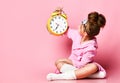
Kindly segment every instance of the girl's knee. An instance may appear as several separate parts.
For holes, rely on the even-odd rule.
[[[65,64],[64,63],[73,65],[71,60],[64,58],[63,59],[59,59],[55,61],[55,63],[56,67],[59,63]]]
[[[59,71],[64,64],[64,62],[58,62],[56,65],[56,66]]]
[[[62,59],[59,59],[55,61],[55,65],[57,66],[58,64],[62,62]]]
[[[59,62],[59,60],[56,60],[55,63],[56,67]]]

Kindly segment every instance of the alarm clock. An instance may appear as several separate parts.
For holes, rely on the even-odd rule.
[[[58,36],[62,35],[67,31],[68,27],[67,16],[64,12],[63,10],[59,9],[60,10],[55,10],[51,15],[47,22],[47,30],[52,34]]]

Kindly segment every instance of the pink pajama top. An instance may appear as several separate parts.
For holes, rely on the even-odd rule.
[[[80,34],[77,30],[71,29],[69,27],[67,34],[68,38],[72,39],[73,43],[72,41],[72,51],[70,56],[69,57],[70,61],[71,59],[73,64],[76,68],[80,68],[89,63],[93,63],[92,62],[96,63],[100,71],[103,70],[101,71],[105,71],[103,67],[97,63],[93,61],[93,57],[96,56],[96,52],[98,47],[97,43],[96,38],[92,39],[92,40],[81,43],[80,44],[81,38]]]

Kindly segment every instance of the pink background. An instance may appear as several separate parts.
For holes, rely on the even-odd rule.
[[[88,13],[92,11],[97,11],[105,15],[107,20],[107,23],[104,29],[102,29],[98,37],[97,35],[99,45],[98,54],[96,57],[96,61],[103,65],[107,71],[108,75],[106,79],[98,80],[93,79],[93,80],[88,79],[84,80],[74,81],[62,81],[62,83],[70,82],[71,83],[76,83],[80,82],[89,83],[89,82],[96,83],[105,83],[120,82],[120,78],[119,80],[120,74],[120,65],[119,67],[120,59],[120,43],[119,45],[120,39],[120,30],[119,26],[120,18],[119,0],[1,0],[0,3],[0,83],[43,83],[48,82],[45,77],[48,72],[53,72],[55,69],[54,62],[56,59],[69,56],[71,47],[71,40],[65,37],[60,37],[54,36],[49,34],[46,28],[46,23],[51,13],[56,7],[60,6],[64,7],[64,11],[67,13],[68,17],[69,26],[76,29],[82,20],[86,18]]]

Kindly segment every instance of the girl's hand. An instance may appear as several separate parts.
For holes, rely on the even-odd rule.
[[[62,7],[57,7],[55,10],[55,12],[62,12],[63,7],[62,9]]]
[[[69,27],[68,25],[67,31],[63,34],[66,35],[67,35]]]
[[[63,14],[67,16],[68,15],[64,12],[62,7],[57,7],[54,12],[58,13],[59,14]]]

